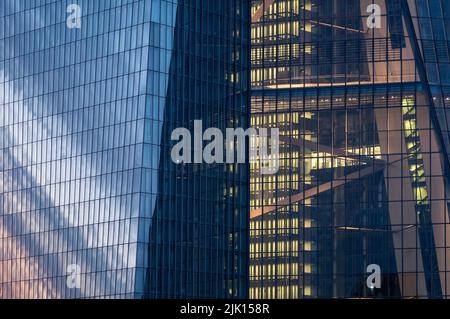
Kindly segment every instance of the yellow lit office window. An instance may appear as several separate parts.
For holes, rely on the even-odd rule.
[[[298,242],[299,241],[295,240],[293,241],[292,242],[292,250],[294,253],[298,251]]]
[[[305,219],[304,222],[304,227],[307,228],[311,228],[312,226],[312,220],[310,219]]]
[[[292,287],[291,285],[291,298],[296,299],[298,298],[298,287],[297,285],[293,285]]]
[[[298,275],[298,263],[292,263],[291,266],[291,275],[296,276]]]
[[[305,45],[305,50],[304,48],[305,53],[310,54],[312,54],[312,46],[308,45]]]
[[[307,31],[305,32],[311,33],[312,31],[312,24],[310,22],[306,22],[304,26],[303,25],[302,30]]]
[[[304,5],[301,7],[306,11],[312,11],[312,2],[310,0],[306,0]]]
[[[424,201],[427,197],[427,192],[426,187],[419,187],[415,189],[416,193],[416,199],[419,203],[420,202]]]
[[[312,265],[310,264],[305,264],[304,267],[304,273],[307,274],[308,274],[312,273]]]
[[[311,296],[312,294],[312,288],[309,286],[305,286],[304,291],[304,295],[307,296]]]
[[[304,246],[304,250],[307,251],[312,251],[312,246],[313,248],[312,242],[308,241],[305,241]]]
[[[298,36],[299,34],[299,22],[297,21],[293,22],[292,25],[293,35]]]
[[[276,297],[282,299],[285,298],[284,295],[283,287],[281,286],[276,287],[278,288],[277,290],[278,296]]]
[[[294,218],[293,220],[292,218],[292,228],[298,228],[298,218]]]

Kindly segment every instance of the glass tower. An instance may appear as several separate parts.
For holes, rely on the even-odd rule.
[[[205,127],[239,127],[248,125],[249,3],[242,0],[194,1],[190,0],[43,0],[24,1],[0,0],[0,298],[227,298],[247,296],[248,206],[248,170],[246,165],[176,165],[170,158],[172,129],[179,127],[191,128],[195,120],[202,120]]]
[[[280,169],[276,175],[260,175],[257,165],[251,167],[250,266],[250,298],[449,298],[450,276],[448,272],[450,245],[448,186],[449,170],[448,106],[450,99],[449,58],[450,6],[448,1],[377,0],[253,0],[251,11],[251,125],[281,128]],[[368,277],[380,273],[380,282]]]

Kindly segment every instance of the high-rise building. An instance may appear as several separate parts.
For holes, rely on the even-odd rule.
[[[297,298],[446,298],[450,296],[450,250],[449,205],[450,159],[450,2],[443,0],[1,0],[0,5],[0,298]],[[261,164],[179,163],[172,161],[173,131],[181,127],[193,132],[198,119],[205,128],[278,128],[280,132],[277,173],[263,171]]]
[[[192,128],[195,119],[202,120],[204,126],[223,127],[248,126],[249,4],[247,0],[37,0],[29,1],[1,0],[0,5],[0,298],[230,298],[247,296],[248,206],[248,170],[246,165],[177,165],[171,161],[171,130],[180,127]]]
[[[252,0],[251,61],[251,121],[253,126],[280,127],[280,171],[273,175],[260,175],[257,164],[251,167],[250,278],[250,298],[445,298],[450,296],[449,157],[450,53],[450,3],[443,0]]]

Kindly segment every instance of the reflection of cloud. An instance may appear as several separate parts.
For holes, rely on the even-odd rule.
[[[89,249],[97,247],[92,243],[100,243],[100,246],[117,245],[118,243],[102,241],[98,238],[98,234],[85,231],[90,220],[81,220],[80,211],[72,211],[76,216],[69,216],[57,206],[68,204],[63,198],[69,198],[70,192],[76,182],[69,182],[65,188],[57,187],[57,183],[47,188],[45,176],[35,173],[45,171],[31,166],[23,166],[23,163],[39,163],[41,156],[38,152],[30,153],[25,145],[16,153],[23,154],[20,161],[7,150],[3,152],[4,161],[9,169],[4,171],[4,178],[7,183],[3,186],[5,191],[12,190],[17,191],[4,194],[4,204],[14,225],[20,225],[24,234],[31,234],[36,246],[33,250],[39,252],[39,255],[55,254],[63,252],[56,250],[53,244],[62,241],[69,251],[75,251],[69,254],[73,260],[81,261],[84,272],[94,272],[98,269],[92,268],[89,255],[85,256],[77,250],[81,247]],[[113,250],[117,258],[113,260],[112,255],[96,257],[102,270],[106,270],[126,268],[128,257],[121,254],[119,247],[114,246]],[[52,181],[68,181],[73,179],[70,173],[61,167],[61,162],[55,161],[49,174],[53,176]],[[117,218],[121,215],[121,210],[126,208],[119,200],[111,199],[110,213]],[[51,258],[58,269],[55,273],[56,276],[65,276],[65,264],[57,254]],[[45,216],[31,215],[24,212],[52,207],[58,207],[52,209],[52,213]],[[80,165],[82,171],[87,171],[89,166],[92,175],[96,176],[94,165],[90,165],[93,160],[95,164],[96,158],[84,160],[85,165]],[[81,296],[98,295],[104,295],[100,285],[95,285],[96,292],[82,291]],[[7,238],[6,243],[12,246],[19,245],[26,252],[26,248],[20,242],[20,237],[14,237],[15,241]],[[8,139],[12,140],[14,145],[18,144],[18,137],[11,129],[5,132]],[[47,127],[36,128],[36,123],[32,123],[34,128],[41,131],[44,139],[50,136],[51,132]],[[52,231],[52,238],[41,243],[39,233]],[[114,222],[107,231],[118,234],[120,222]],[[21,271],[21,285],[29,285],[31,278],[22,276],[27,273]],[[111,278],[107,272],[107,280],[120,280],[119,285],[124,287],[127,279]],[[95,194],[100,194],[100,187],[97,182],[91,192]],[[86,184],[94,184],[95,178],[88,178]],[[42,271],[46,272],[50,264],[46,265],[41,264]],[[24,103],[20,103],[23,110],[28,110],[28,106]],[[60,292],[53,292],[49,297],[60,296]],[[51,288],[51,273],[46,283]],[[8,80],[4,76],[0,81],[5,81],[9,90]],[[30,258],[25,258],[19,261],[11,261],[23,263]],[[35,186],[32,191],[26,190],[30,185]],[[19,295],[11,295],[15,297],[24,297],[23,292]],[[28,253],[22,253],[23,257],[29,256],[29,250]],[[6,281],[14,281],[9,275]],[[104,255],[99,250],[95,254]],[[106,217],[103,222],[111,221]],[[41,294],[44,299],[48,294]],[[68,242],[69,238],[77,240]],[[37,148],[43,144],[38,142]],[[44,215],[44,211],[40,210],[40,214]],[[21,88],[13,87],[14,91]],[[50,132],[48,136],[43,133]],[[49,143],[47,139],[44,143]],[[31,197],[35,201],[30,201]],[[93,210],[88,213],[93,214]]]
[[[39,271],[40,267],[37,261],[33,258],[23,258],[29,254],[20,242],[13,239],[12,234],[7,232],[5,228],[0,226],[0,236],[3,242],[3,256],[9,256],[8,260],[0,260],[0,273],[2,277],[0,281],[3,282],[3,287],[0,285],[0,298],[17,298],[24,299],[29,298],[33,299],[42,298],[61,298],[60,294],[51,281],[47,281],[39,276]]]
[[[61,96],[58,92],[53,92],[56,86],[66,88],[74,86],[75,77],[80,78],[79,67],[70,69],[74,76],[68,76],[61,70],[53,70],[54,83],[42,82],[43,77],[35,75],[25,77],[24,81],[10,81],[18,74],[9,74],[12,68],[0,69],[0,83],[4,82],[8,93],[0,98],[7,112],[0,112],[0,123],[5,123],[2,133],[8,142],[0,163],[5,183],[2,187],[3,206],[7,208],[5,212],[0,212],[2,250],[0,254],[0,282],[4,283],[4,294],[17,298],[40,298],[101,296],[110,293],[99,282],[103,280],[115,283],[117,292],[124,293],[128,278],[119,272],[112,274],[111,270],[135,267],[134,252],[128,252],[128,235],[130,228],[131,203],[124,200],[122,189],[116,187],[127,183],[129,176],[118,172],[116,180],[99,178],[105,165],[100,153],[92,153],[91,142],[95,142],[112,155],[111,160],[125,154],[126,148],[120,154],[116,149],[134,143],[128,125],[111,126],[110,132],[125,136],[123,140],[106,139],[98,132],[83,130],[83,125],[92,121],[92,113],[78,109],[68,95]],[[83,286],[80,294],[65,290],[66,265],[74,262],[80,264],[87,278],[97,283]],[[22,70],[24,74],[31,74],[32,59],[22,57],[14,60],[15,71]],[[98,204],[101,198],[106,198],[105,189],[109,189],[112,197],[105,200],[105,216],[100,217]],[[9,38],[0,43],[0,53],[6,48],[15,48],[14,39]],[[124,55],[117,60],[124,73],[130,72]],[[38,8],[33,10],[36,19],[34,27],[44,24]],[[46,96],[33,97],[25,102],[24,97],[30,98],[30,92],[50,93]],[[12,120],[13,111],[21,110],[22,123],[17,123],[17,117]],[[75,122],[79,123],[78,135],[72,135]],[[48,44],[53,34],[46,33]],[[6,0],[1,6],[9,6],[11,2]],[[29,30],[33,27],[26,27],[27,21],[19,21]],[[121,237],[112,235],[126,233],[120,242]],[[82,93],[88,95],[94,86]],[[117,124],[119,118],[115,118],[111,124]],[[123,165],[122,170],[129,168]]]

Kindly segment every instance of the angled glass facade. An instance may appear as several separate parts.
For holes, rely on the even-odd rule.
[[[247,296],[248,204],[248,171],[245,165],[186,166],[176,165],[170,159],[171,131],[178,127],[191,127],[197,118],[214,127],[248,126],[248,63],[249,5],[247,1],[131,0],[25,1],[5,0],[0,2],[0,298],[227,298]]]
[[[0,298],[446,298],[450,296],[450,223],[449,219],[450,145],[450,4],[443,0],[4,0],[0,2]],[[277,174],[266,174],[258,161],[248,164],[179,164],[172,161],[173,131],[181,127],[193,132],[196,119],[206,128],[280,128]],[[380,282],[367,281],[373,271],[379,271]]]
[[[386,1],[344,0],[252,0],[251,61],[251,125],[277,127],[281,129],[280,170],[277,175],[260,175],[257,165],[251,168],[250,275],[250,298],[445,298],[449,296],[450,274],[448,270],[450,251],[448,199],[448,136],[447,105],[450,98],[448,88],[449,48],[447,34],[450,30],[448,1],[390,0]],[[367,283],[372,264],[380,267],[381,280],[379,288]]]

